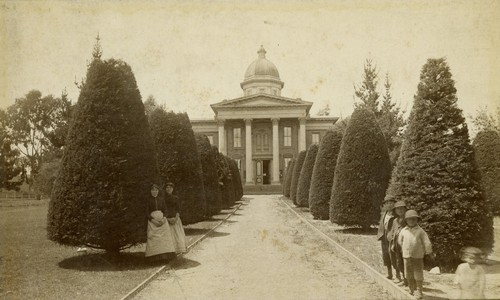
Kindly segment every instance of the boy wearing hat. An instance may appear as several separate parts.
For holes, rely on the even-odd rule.
[[[478,264],[482,259],[483,253],[481,250],[475,247],[465,247],[460,250],[460,259],[465,262],[457,266],[455,283],[459,285],[460,291],[459,299],[484,299],[485,297],[484,293],[485,285],[485,270]]]
[[[410,294],[413,295],[416,289],[416,295],[417,299],[423,299],[423,277],[424,255],[429,255],[434,257],[430,240],[426,232],[418,225],[419,217],[418,213],[414,210],[408,210],[405,214],[406,227],[402,229],[399,235],[399,243],[401,246],[402,254],[404,261],[404,271],[409,284]]]
[[[387,277],[389,279],[393,279],[392,266],[389,251],[389,246],[388,235],[391,230],[393,221],[395,217],[393,216],[392,211],[395,201],[393,198],[389,197],[384,200],[381,216],[379,223],[378,231],[377,235],[377,239],[381,241],[382,254],[383,262],[387,269],[388,274]]]
[[[404,220],[406,209],[407,211],[406,205],[404,201],[397,201],[393,208],[393,214],[395,218],[392,225],[391,231],[388,236],[389,244],[391,263],[394,268],[396,272],[396,276],[395,283],[400,285],[409,286],[404,272],[404,266],[401,248],[398,242],[398,237],[401,231],[406,225]],[[401,280],[401,274],[403,278]]]

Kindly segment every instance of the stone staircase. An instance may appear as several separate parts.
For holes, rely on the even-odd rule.
[[[280,185],[245,185],[244,188],[244,193],[245,195],[249,195],[278,194],[282,194],[282,186]]]

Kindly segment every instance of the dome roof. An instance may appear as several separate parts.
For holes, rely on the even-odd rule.
[[[254,76],[271,76],[280,79],[278,71],[276,67],[271,61],[267,60],[265,56],[266,50],[261,46],[258,52],[259,58],[250,64],[245,73],[245,79],[248,79]]]

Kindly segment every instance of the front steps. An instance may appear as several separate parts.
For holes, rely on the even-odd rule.
[[[244,188],[244,194],[247,195],[257,195],[278,194],[282,194],[282,186],[283,185],[280,184],[276,185],[245,185]]]

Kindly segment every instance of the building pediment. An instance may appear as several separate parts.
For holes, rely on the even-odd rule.
[[[212,104],[211,107],[215,110],[219,108],[234,108],[265,107],[295,107],[300,106],[311,107],[313,103],[299,99],[295,99],[272,95],[262,94],[257,94],[229,100],[226,100],[218,103]]]

